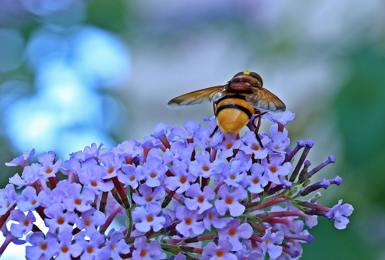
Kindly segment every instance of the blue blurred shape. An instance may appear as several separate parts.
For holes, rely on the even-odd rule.
[[[55,12],[60,11],[68,7],[74,0],[21,0],[22,5],[30,12],[37,15],[43,16],[51,14]]]
[[[125,84],[129,78],[131,67],[130,57],[128,49],[125,43],[118,37],[114,34],[94,27],[84,27],[76,33],[73,38],[73,60],[74,65],[85,78],[94,86],[101,87],[101,86],[106,87],[117,86]]]

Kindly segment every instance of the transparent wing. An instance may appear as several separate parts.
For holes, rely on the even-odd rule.
[[[253,88],[253,94],[248,95],[246,96],[246,100],[253,104],[253,106],[257,109],[267,110],[272,111],[285,111],[286,107],[284,103],[275,95],[266,89],[264,88]]]
[[[223,90],[224,86],[222,85],[220,86],[216,86],[203,89],[187,93],[183,95],[176,97],[172,99],[168,102],[168,105],[192,105],[201,103],[205,101],[211,101],[217,93],[221,92]]]

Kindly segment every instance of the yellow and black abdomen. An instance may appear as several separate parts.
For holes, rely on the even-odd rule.
[[[221,98],[216,102],[215,109],[215,113],[218,125],[223,133],[229,133],[238,134],[241,128],[245,126],[249,121],[250,117],[254,114],[254,108],[252,104],[245,100],[245,97],[242,95],[229,95]]]

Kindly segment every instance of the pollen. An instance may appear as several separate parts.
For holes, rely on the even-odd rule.
[[[74,201],[75,204],[77,205],[81,205],[82,204],[82,200],[80,198],[76,198]]]
[[[57,223],[57,224],[61,225],[64,224],[65,221],[63,217],[58,217],[56,221]]]
[[[217,252],[214,254],[218,257],[224,257],[224,251],[219,249],[215,251]]]
[[[257,177],[256,177],[252,179],[252,183],[254,184],[258,184],[260,181],[261,180]]]
[[[27,219],[26,218],[23,222],[24,227],[25,226],[28,226],[30,223],[31,222]]]
[[[155,218],[151,215],[147,215],[146,218],[147,222],[152,222],[154,219]]]
[[[237,234],[237,230],[235,228],[231,228],[228,233],[230,236],[235,236]]]
[[[185,224],[187,225],[191,225],[193,221],[192,220],[192,219],[188,217],[188,218],[185,219]]]
[[[97,182],[95,181],[91,181],[90,183],[92,187],[97,187]]]
[[[233,148],[231,147],[233,146],[232,143],[227,143],[226,146],[227,149]]]
[[[140,256],[143,257],[147,256],[147,251],[143,249],[140,251]]]
[[[261,147],[257,144],[254,144],[252,147],[252,148],[254,151],[258,151],[260,148]]]
[[[70,250],[69,249],[68,246],[64,245],[60,248],[61,252],[66,253]]]
[[[208,165],[204,165],[203,167],[202,165],[202,170],[207,172],[207,171],[211,170],[210,169]]]
[[[270,170],[272,173],[276,173],[277,171],[277,167],[275,165],[271,165],[273,166],[270,166]]]
[[[35,205],[37,202],[34,198],[31,202],[31,205]]]
[[[157,175],[157,173],[155,172],[151,172],[150,175],[151,178],[155,178]]]
[[[40,249],[42,250],[46,250],[48,248],[48,244],[46,242],[42,242],[40,245]]]
[[[91,226],[91,222],[92,223],[90,219],[85,219],[84,222],[85,226]]]
[[[112,174],[114,171],[115,170],[114,167],[112,167],[112,166],[108,168],[107,171],[108,174]]]
[[[233,180],[237,179],[236,178],[236,177],[233,173],[231,176],[230,174],[230,179]]]
[[[135,180],[135,176],[131,175],[129,178],[130,181],[134,181]]]
[[[227,205],[228,203],[229,205],[233,203],[233,198],[231,197],[226,197],[225,201]]]
[[[203,203],[204,201],[204,197],[202,196],[198,196],[197,200],[199,204],[200,203]]]
[[[185,176],[181,176],[179,179],[180,183],[184,184],[187,180],[187,177]]]
[[[151,202],[153,200],[153,196],[150,195],[145,198],[146,202]]]
[[[94,252],[94,248],[92,246],[88,246],[86,250],[88,252],[86,253],[92,254]]]
[[[46,168],[45,172],[48,174],[50,174],[54,171],[53,170],[51,167],[47,167],[49,168]]]

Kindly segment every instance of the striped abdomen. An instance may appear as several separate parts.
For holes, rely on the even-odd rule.
[[[250,117],[254,114],[254,108],[252,104],[245,100],[245,97],[242,95],[227,95],[216,101],[215,106],[215,113],[217,120],[219,126],[223,133],[229,133],[238,134],[241,128],[245,126],[249,121]]]

